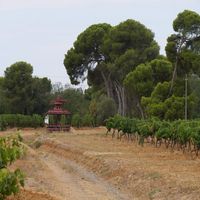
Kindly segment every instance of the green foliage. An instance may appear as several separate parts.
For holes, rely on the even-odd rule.
[[[177,62],[176,61],[177,49],[177,43],[176,45],[178,38],[177,40],[177,36],[174,34],[173,34],[167,38],[167,44],[165,48],[166,53],[167,57],[169,60],[170,61],[173,63]]]
[[[172,34],[168,39],[168,42],[166,48],[166,52],[168,59],[174,64],[173,69],[169,62],[164,64],[163,59],[162,65],[166,67],[159,67],[159,64],[153,60],[151,63],[154,73],[157,65],[161,71],[161,75],[158,70],[154,79],[155,81],[157,77],[160,83],[156,84],[150,97],[142,97],[141,102],[145,109],[146,114],[148,117],[155,116],[159,117],[161,119],[167,119],[172,120],[179,119],[183,119],[184,115],[184,108],[185,104],[184,100],[185,90],[185,74],[187,73],[190,79],[187,90],[188,92],[188,117],[198,116],[197,111],[195,114],[195,110],[198,111],[198,105],[199,100],[198,95],[195,91],[198,86],[198,83],[195,87],[191,80],[194,75],[198,77],[199,71],[199,62],[200,58],[199,53],[199,39],[200,19],[200,15],[192,11],[186,10],[178,14],[177,18],[174,20],[173,25],[176,34]],[[173,76],[174,77],[170,77],[170,70],[172,75],[172,69],[173,71]],[[172,82],[169,82],[170,78],[172,78]],[[163,81],[167,81],[163,83]]]
[[[72,126],[79,128],[83,126],[89,127],[93,127],[96,126],[95,120],[94,119],[92,115],[90,114],[86,114],[82,116],[78,115],[80,114],[76,114],[72,116]]]
[[[41,78],[35,77],[33,78],[32,79],[32,86],[31,84],[32,90],[32,97],[31,104],[29,105],[30,107],[32,103],[32,108],[31,113],[43,115],[48,109],[49,108],[50,94],[52,88],[50,79],[45,78]]]
[[[81,88],[77,89],[68,87],[64,88],[63,88],[62,84],[52,86],[54,87],[53,95],[52,93],[51,98],[53,100],[58,96],[62,97],[62,98],[67,100],[66,104],[64,104],[63,109],[67,109],[68,110],[74,115],[74,114],[78,114],[83,115],[87,113],[88,111],[90,100],[91,99],[88,99]],[[57,89],[54,88],[56,87]]]
[[[187,151],[191,153],[191,156],[194,152],[197,156],[200,149],[200,120],[195,120],[189,121],[179,120],[171,122],[167,121],[160,121],[159,119],[155,118],[150,119],[146,120],[142,120],[127,118],[119,116],[115,116],[107,119],[106,121],[106,125],[108,132],[112,131],[113,132],[112,136],[114,136],[115,129],[116,131],[117,129],[121,136],[119,138],[121,139],[123,135],[126,135],[126,139],[136,139],[139,144],[143,146],[145,142],[150,142],[156,146],[160,145],[164,142],[166,148],[170,148],[173,150],[176,146],[177,150],[181,149],[184,153],[187,148]]]
[[[184,99],[183,97],[179,97],[173,96],[169,98],[165,101],[165,103],[167,107],[167,112],[165,114],[165,119],[173,120],[176,119],[183,119],[184,117]]]
[[[119,82],[123,82],[124,79],[128,73],[135,69],[135,67],[142,63],[153,60],[158,55],[159,49],[157,43],[153,40],[154,34],[142,24],[134,20],[129,19],[112,28],[108,34],[105,38],[104,43],[104,50],[109,59],[109,63],[112,63],[111,71],[115,77]]]
[[[105,120],[111,116],[115,115],[116,113],[116,107],[115,103],[112,99],[107,97],[104,95],[100,94],[96,94],[96,95],[92,100],[89,107],[89,112],[91,116],[93,119],[94,126],[100,125],[104,125],[105,124]]]
[[[191,118],[199,118],[200,116],[200,79],[198,75],[192,74],[189,78],[188,84],[190,88],[191,94],[192,97],[193,95],[194,103],[192,108],[190,108],[191,114]]]
[[[94,121],[93,117],[89,114],[85,114],[82,119],[82,126],[85,126],[90,127],[94,126]]]
[[[162,115],[163,115],[163,112],[164,106],[160,104],[161,105],[157,105],[155,104],[160,103],[161,99],[165,100],[168,96],[169,92],[169,86],[170,86],[168,82],[171,78],[172,70],[172,64],[163,57],[162,57],[155,59],[148,63],[139,65],[133,71],[128,74],[127,75],[124,81],[124,85],[125,85],[128,92],[131,96],[135,96],[135,99],[137,99],[135,103],[136,105],[140,105],[141,104],[143,106],[139,106],[140,113],[142,109],[146,113],[148,117],[150,112],[152,117],[156,115],[151,113],[157,113],[159,114],[155,116]],[[159,108],[159,110],[156,110],[155,107]],[[134,98],[132,98],[132,102],[134,102]],[[151,108],[148,106],[152,104]]]
[[[194,74],[199,75],[200,63],[199,65],[200,57],[200,53],[199,55],[200,49],[200,16],[199,14],[189,10],[186,10],[178,14],[177,18],[173,22],[173,26],[175,33],[168,37],[166,48],[166,52],[168,59],[172,62],[174,66],[172,79],[168,97],[172,98],[166,101],[166,103],[173,101],[174,97],[173,96],[177,97],[175,101],[177,107],[179,118],[182,114],[180,108],[182,104],[180,98],[184,96],[185,91],[185,87],[184,80],[186,74],[188,75]],[[172,118],[175,110],[174,105],[173,107],[174,111],[170,111],[166,114],[167,118]],[[188,89],[187,95],[192,97],[192,91]],[[194,103],[193,99],[191,105]]]
[[[107,94],[108,97],[113,99],[115,103],[118,107],[118,111],[125,114],[126,110],[126,96],[122,97],[123,92],[119,92],[120,89],[124,91],[123,82],[127,74],[140,64],[151,60],[157,57],[159,50],[158,44],[154,41],[154,34],[142,24],[134,20],[129,19],[113,27],[107,24],[96,24],[89,27],[79,35],[72,48],[65,54],[64,64],[66,68],[72,84],[78,84],[87,77],[89,85],[97,90],[102,91]]]
[[[4,130],[8,127],[10,128],[17,127],[21,128],[26,127],[31,127],[35,128],[43,126],[43,121],[44,121],[42,116],[36,114],[31,116],[18,114],[4,114],[0,115],[0,130]]]
[[[153,75],[151,76],[153,76],[153,80],[154,84],[156,84],[160,82],[163,83],[161,82],[169,81],[171,80],[172,72],[173,66],[172,68],[172,63],[170,62],[166,59],[155,59],[150,62],[150,67],[151,65]]]
[[[185,73],[190,73],[188,72],[194,71],[196,72],[200,70],[198,69],[199,65],[197,61],[198,60],[200,59],[199,50],[199,40],[200,32],[199,34],[200,24],[200,16],[199,14],[189,10],[186,10],[178,14],[177,18],[173,21],[173,27],[176,34],[172,34],[168,39],[168,42],[166,46],[166,52],[167,56],[171,62],[175,63],[175,69],[174,67],[175,73],[176,73],[180,76],[185,75]]]
[[[31,127],[35,128],[42,127],[44,124],[44,118],[42,116],[35,114],[31,116],[31,124],[28,126]],[[25,123],[25,128],[27,126]]]
[[[46,78],[42,78],[32,77],[33,67],[29,64],[25,62],[17,62],[6,68],[5,72],[5,76],[0,82],[0,113],[5,114],[5,113],[20,114],[29,115],[34,113],[37,114],[44,114],[48,107],[51,88],[51,81]]]
[[[143,106],[147,116],[150,117],[159,117],[160,119],[164,119],[165,114],[168,109],[166,104],[165,103],[166,98],[167,100],[170,84],[169,82],[164,82],[162,83],[158,83],[151,94],[151,96],[149,97],[142,97],[141,102],[142,106]]]
[[[30,108],[29,104],[31,100],[31,93],[32,75],[33,69],[31,65],[25,62],[18,62],[14,64],[7,68],[6,67],[4,82],[3,86],[5,93],[5,94],[10,104],[10,112],[13,113],[17,113],[26,114],[30,113],[29,108]]]
[[[102,46],[104,37],[108,32],[111,27],[109,24],[104,23],[102,24],[96,24],[89,27],[83,32],[79,35],[77,39],[74,43],[74,48],[72,48],[68,51],[66,55],[65,54],[64,64],[66,68],[72,84],[79,84],[80,80],[84,78],[86,72],[93,67],[95,63],[100,63],[100,62],[105,60],[105,57],[103,53]]]
[[[161,102],[157,103],[152,103],[148,105],[146,112],[147,112],[148,116],[154,117],[158,117],[159,119],[163,119],[165,118],[165,114],[167,110],[167,107],[165,103]]]
[[[146,109],[145,110],[147,117],[154,117],[152,116],[159,117],[160,119],[171,120],[184,119],[185,105],[185,97],[180,95],[181,96],[179,96],[173,95],[169,97],[168,98],[168,93],[170,85],[170,83],[168,82],[164,82],[162,83],[158,83],[151,95],[150,97],[142,97],[141,102],[142,106]],[[195,114],[195,110],[199,108],[197,107],[198,103],[198,99],[199,100],[195,93],[193,93],[187,97],[188,105],[188,118],[193,118]],[[176,93],[178,94],[178,89],[177,87]],[[180,90],[179,93],[180,94]]]
[[[82,126],[82,119],[80,115],[78,114],[74,114],[72,118],[72,126],[74,126],[78,128]]]
[[[21,127],[28,126],[37,127],[42,120],[37,116],[32,115],[35,113],[43,114],[48,108],[49,101],[59,95],[68,101],[64,108],[67,109],[74,115],[72,121],[75,126],[94,126],[104,124],[106,119],[118,113],[124,116],[141,116],[142,118],[155,117],[165,120],[170,120],[183,119],[184,115],[185,76],[186,72],[189,78],[188,87],[188,118],[199,117],[200,109],[200,98],[198,88],[200,69],[200,15],[192,11],[186,10],[178,14],[173,23],[175,33],[168,37],[166,49],[167,59],[163,56],[159,56],[159,48],[154,38],[153,32],[138,21],[129,19],[115,26],[104,23],[92,25],[82,32],[77,38],[72,47],[65,56],[64,64],[72,84],[78,84],[87,78],[90,87],[85,93],[80,89],[75,89],[64,87],[59,83],[54,85],[52,92],[50,97],[51,83],[47,78],[36,78],[32,77],[33,68],[30,64],[23,62],[17,62],[6,69],[5,76],[0,78],[0,113],[18,113],[32,116],[0,116],[0,127],[2,131],[7,127],[13,127],[17,126]],[[128,123],[123,121],[122,125]]]
[[[4,77],[0,77],[0,114],[6,113],[8,110],[8,103],[5,96],[3,87],[4,83]]]
[[[170,86],[170,83],[165,81],[166,82],[161,83],[159,82],[155,87],[152,93],[151,92],[151,97],[155,99],[157,99],[163,101],[166,99],[167,99]]]
[[[65,108],[71,112],[73,114],[80,113],[78,114],[83,115],[88,112],[89,102],[90,101],[86,99],[82,90],[80,89],[67,88],[62,92],[60,96],[67,100],[66,105],[64,105],[64,109]]]
[[[116,111],[116,107],[115,103],[112,99],[105,96],[100,96],[102,97],[98,98],[97,107],[97,122],[99,125],[103,125],[105,124],[105,120],[111,116],[115,115]]]
[[[24,149],[20,142],[20,137],[16,137],[18,138],[0,138],[0,200],[3,200],[8,196],[12,194],[16,194],[19,190],[21,186],[24,186],[24,176],[20,170],[18,169],[13,172],[12,172],[8,169],[8,165],[9,165],[17,159],[18,159],[23,155],[24,151]]]
[[[125,86],[131,90],[139,97],[145,96],[149,96],[150,95],[152,90],[153,90],[152,74],[152,70],[150,65],[140,64],[142,65],[137,66],[135,70],[127,75],[127,76],[124,82]]]
[[[3,200],[7,197],[5,196],[10,196],[12,194],[17,194],[15,193],[19,192],[20,186],[24,186],[24,177],[20,170],[19,169],[14,171],[15,172],[11,172],[7,169],[1,169],[0,172],[0,200]]]
[[[3,117],[1,115],[0,117],[0,131],[2,131],[6,130],[6,127],[7,125]]]
[[[130,49],[134,49],[135,59],[135,61],[140,59],[144,61],[154,59],[157,55],[159,50],[158,46],[153,39],[154,35],[153,33],[142,24],[140,22],[130,19],[127,20],[112,28],[108,34],[105,38],[104,45],[104,50],[109,56],[112,61],[116,60],[119,56],[123,55],[126,51]],[[141,62],[136,61],[135,66],[136,66],[141,63]]]
[[[200,30],[198,29],[200,26],[200,15],[193,11],[187,10],[182,11],[184,12],[179,13],[177,17],[174,21],[173,23],[173,27],[175,31],[180,33],[181,35],[185,35],[189,36],[191,34],[200,34],[196,31]]]
[[[20,145],[19,137],[15,137],[17,138],[1,138],[0,141],[0,169],[4,168],[8,165],[9,165],[17,159],[19,159],[22,154],[23,154],[24,150],[21,144]]]
[[[92,99],[89,106],[89,112],[92,117],[94,121],[94,126],[97,126],[97,103],[96,99]]]

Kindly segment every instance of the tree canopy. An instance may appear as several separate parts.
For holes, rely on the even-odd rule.
[[[10,112],[12,113],[29,114],[30,112],[30,108],[29,104],[31,100],[31,93],[32,75],[33,69],[31,65],[25,62],[18,62],[5,69],[7,70],[5,72],[4,85],[5,95],[9,101],[10,107]]]
[[[184,114],[185,98],[188,100],[188,116],[198,116],[190,113],[197,109],[200,102],[195,88],[189,80],[187,91],[187,97],[185,97],[185,79],[186,73],[190,80],[193,75],[199,77],[200,73],[200,18],[199,14],[189,10],[185,10],[177,15],[173,23],[174,33],[167,38],[166,53],[167,57],[159,55],[159,47],[157,43],[154,39],[154,33],[139,22],[132,19],[129,19],[114,26],[107,24],[96,24],[89,27],[79,35],[73,46],[65,56],[64,64],[70,77],[72,84],[78,84],[83,80],[87,79],[91,91],[103,93],[109,98],[113,99],[117,107],[117,112],[122,115],[133,115],[139,117],[146,117],[157,116],[163,119],[168,119],[183,118]],[[94,100],[92,106],[96,105]],[[167,108],[171,108],[170,112]]]
[[[200,65],[199,63],[200,59],[200,15],[193,11],[187,10],[184,11],[178,14],[177,18],[173,21],[173,28],[176,33],[168,37],[166,48],[166,53],[169,60],[174,64],[174,68],[171,85],[170,92],[171,93],[173,88],[174,80],[175,82],[177,76],[182,76],[189,73],[193,72],[194,73],[199,73],[199,69]]]
[[[79,125],[92,125],[103,124],[106,118],[117,113],[124,116],[130,116],[146,118],[153,117],[159,117],[160,119],[171,120],[184,118],[186,110],[189,118],[200,117],[200,96],[199,94],[200,82],[200,15],[194,11],[186,10],[177,15],[172,24],[174,31],[167,39],[166,52],[166,57],[159,54],[159,47],[154,38],[154,33],[144,25],[134,19],[129,19],[114,26],[106,23],[93,24],[80,33],[70,49],[65,53],[64,64],[72,84],[77,85],[86,79],[89,87],[86,91],[69,87],[64,87],[60,82],[52,85],[50,80],[46,78],[33,77],[33,67],[29,64],[25,62],[16,62],[5,70],[5,76],[0,78],[0,113],[41,114],[45,113],[49,106],[49,102],[58,95],[68,100],[66,107],[74,114],[73,123]]]
[[[142,97],[142,105],[144,106],[147,116],[157,116],[163,119],[173,120],[176,119],[183,119],[185,116],[185,109],[187,109],[187,113],[188,117],[198,116],[199,98],[197,93],[198,87],[199,82],[198,81],[200,66],[200,47],[200,15],[194,12],[189,10],[185,10],[177,15],[176,19],[173,22],[173,28],[175,33],[168,37],[166,48],[166,52],[168,60],[171,61],[170,71],[173,71],[172,76],[166,77],[162,77],[165,82],[160,81],[156,86],[153,91],[149,97]],[[185,79],[186,74],[190,81]],[[186,81],[188,82],[187,87],[185,86]],[[187,108],[185,103],[187,98]],[[195,82],[194,77],[197,77]],[[194,87],[194,82],[197,84]],[[187,89],[187,94],[185,93],[186,89]],[[171,77],[171,82],[169,78]],[[168,73],[166,72],[164,75]],[[160,75],[157,77],[161,77]]]
[[[33,69],[30,63],[22,62],[17,62],[6,68],[5,72],[5,76],[2,80],[2,84],[0,83],[0,89],[2,96],[2,102],[4,109],[1,113],[14,113],[25,114],[25,115],[34,113],[39,114],[43,114],[46,110],[48,108],[50,91],[51,91],[51,81],[46,78],[42,78],[32,77]]]
[[[138,65],[147,61],[149,61],[157,57],[159,50],[158,46],[154,39],[154,34],[142,24],[134,20],[129,19],[116,26],[112,26],[108,24],[96,24],[89,27],[79,35],[72,48],[65,54],[64,64],[66,68],[72,84],[78,84],[82,80],[88,77],[89,84],[94,87],[97,85],[102,87],[98,89],[103,89],[109,98],[112,98],[118,107],[118,112],[123,115],[126,115],[127,104],[124,86],[123,85],[123,81],[127,74],[134,69]]]

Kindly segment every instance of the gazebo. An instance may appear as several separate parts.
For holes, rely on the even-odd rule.
[[[62,108],[63,105],[66,101],[60,97],[57,97],[53,102],[54,108],[49,110],[46,114],[48,121],[47,126],[47,130],[51,132],[54,131],[68,131],[70,130],[71,122],[71,113],[67,110]]]

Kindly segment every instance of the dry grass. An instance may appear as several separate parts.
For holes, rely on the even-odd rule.
[[[21,131],[27,143],[31,143],[36,139],[41,138],[42,145],[35,151],[44,151],[58,156],[63,159],[75,161],[80,165],[85,167],[90,171],[92,171],[106,180],[120,190],[130,195],[131,199],[146,200],[151,199],[162,200],[177,200],[181,199],[186,200],[196,200],[200,199],[200,159],[191,160],[189,156],[181,154],[182,152],[175,151],[173,153],[163,147],[159,148],[156,148],[147,144],[142,147],[138,146],[136,143],[128,142],[124,140],[120,141],[110,136],[105,136],[106,129],[102,127],[101,128],[91,129],[87,128],[81,129],[73,129],[73,131],[69,133],[48,133],[44,130],[29,130]],[[27,168],[31,177],[31,170],[38,170],[42,168],[39,165],[34,167],[30,166]],[[27,170],[26,166],[23,162],[24,170]],[[48,187],[44,189],[48,191]],[[45,168],[43,168],[44,172],[45,174]],[[71,172],[74,170],[70,168]],[[36,187],[34,190],[38,191]],[[20,166],[19,162],[17,165]]]

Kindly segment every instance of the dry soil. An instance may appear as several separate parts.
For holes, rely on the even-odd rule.
[[[24,142],[26,147],[26,154],[22,159],[15,162],[11,168],[21,168],[26,175],[25,187],[18,196],[7,198],[10,200],[89,200],[150,200],[154,199],[159,200],[200,200],[200,159],[192,160],[189,155],[178,151],[172,152],[163,147],[157,148],[146,143],[143,148],[135,142],[128,142],[125,140],[120,141],[115,138],[113,140],[110,135],[106,136],[104,127],[92,129],[90,128],[80,129],[73,129],[69,132],[65,132],[47,133],[45,129],[26,129],[20,131],[24,138]],[[17,130],[5,131],[1,135],[15,134]]]

